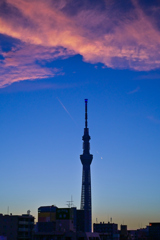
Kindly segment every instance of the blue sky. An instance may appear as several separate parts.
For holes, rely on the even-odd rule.
[[[0,162],[1,166],[0,199],[0,212],[7,213],[7,207],[14,214],[23,214],[29,209],[36,218],[38,206],[55,204],[59,207],[65,207],[67,202],[72,196],[76,207],[80,207],[82,168],[79,156],[82,152],[82,139],[84,124],[84,99],[88,98],[88,111],[91,151],[93,158],[91,168],[93,221],[107,221],[112,217],[113,222],[120,224],[126,223],[129,229],[134,229],[145,226],[152,221],[159,221],[159,203],[160,199],[159,186],[160,151],[159,147],[160,135],[160,82],[159,44],[160,46],[159,15],[160,4],[156,1],[124,1],[123,3],[115,1],[63,1],[36,1],[9,0],[1,2],[0,32],[0,121],[1,143]]]

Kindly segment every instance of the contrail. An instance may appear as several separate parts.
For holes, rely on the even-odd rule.
[[[75,121],[71,115],[63,104],[58,97],[57,98],[59,102],[67,113],[74,122],[76,125],[77,125]]]

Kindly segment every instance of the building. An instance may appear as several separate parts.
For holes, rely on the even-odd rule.
[[[94,223],[93,226],[93,231],[99,233],[101,240],[119,240],[118,227],[118,225],[117,224],[108,222],[108,223],[101,222],[99,223]]]
[[[0,236],[6,237],[7,240],[31,240],[32,238],[33,231],[34,225],[34,218],[33,216],[29,214],[15,215],[9,214],[11,215],[6,215],[0,214]]]
[[[155,223],[151,222],[153,223],[149,223],[149,240],[160,240],[160,222],[153,222]]]
[[[127,225],[121,225],[120,234],[120,240],[127,240],[128,238],[128,236]]]
[[[148,240],[149,239],[148,236],[149,230],[148,226],[145,228],[141,228],[136,230],[135,233],[135,240]]]
[[[84,229],[84,211],[82,210],[78,210],[74,207],[68,208],[59,208],[55,206],[51,205],[53,206],[42,206],[38,208],[38,222],[36,226],[34,235],[33,239],[36,240],[101,240],[98,233],[87,232],[87,233],[83,231]]]
[[[7,240],[7,237],[1,236],[0,235],[0,240]]]
[[[76,228],[77,232],[85,232],[85,228],[84,217],[84,210],[81,210],[77,209],[77,212],[76,217],[77,215]]]
[[[56,231],[63,232],[69,231],[76,232],[76,208],[74,207],[70,207],[72,208],[57,208],[56,213]]]
[[[34,237],[34,240],[101,240],[98,233],[94,233],[76,232],[69,231],[67,232],[61,232],[45,233],[36,233]]]
[[[37,231],[40,232],[51,232],[56,230],[56,211],[57,207],[53,205],[51,206],[42,206],[38,208],[38,216]]]
[[[87,113],[87,104],[88,100],[86,98],[85,101],[85,123],[84,134],[82,138],[83,142],[83,153],[84,154],[80,155],[81,162],[83,166],[82,179],[81,199],[81,210],[84,210],[84,231],[87,232],[91,232],[92,226],[92,214],[91,195],[91,180],[90,167],[93,157],[94,156],[90,154],[90,142],[89,144],[90,139],[88,125],[87,127],[88,123],[87,118],[88,118]]]
[[[36,228],[36,232],[41,233],[46,233],[61,232],[65,232],[70,231],[74,232],[76,231],[77,217],[76,219],[77,214],[77,210],[75,207],[67,208],[59,208],[53,205],[51,206],[42,206],[38,208],[38,222]]]

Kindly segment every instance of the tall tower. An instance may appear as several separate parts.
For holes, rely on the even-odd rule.
[[[91,195],[91,180],[90,167],[93,157],[94,156],[90,154],[90,145],[89,141],[90,139],[87,119],[88,118],[87,113],[87,105],[88,99],[85,99],[85,123],[84,134],[82,138],[83,142],[83,153],[80,157],[83,167],[82,178],[82,183],[81,202],[81,210],[84,210],[84,216],[85,232],[91,232],[92,226],[92,214]]]

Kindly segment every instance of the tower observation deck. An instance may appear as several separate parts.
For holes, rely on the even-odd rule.
[[[84,210],[84,218],[85,232],[91,232],[92,226],[92,214],[91,195],[91,181],[90,166],[94,155],[90,154],[90,142],[89,144],[90,138],[89,133],[88,124],[87,107],[88,99],[85,99],[85,123],[84,134],[82,138],[83,142],[83,153],[80,157],[83,167],[82,175],[82,179],[81,206],[81,210]]]

